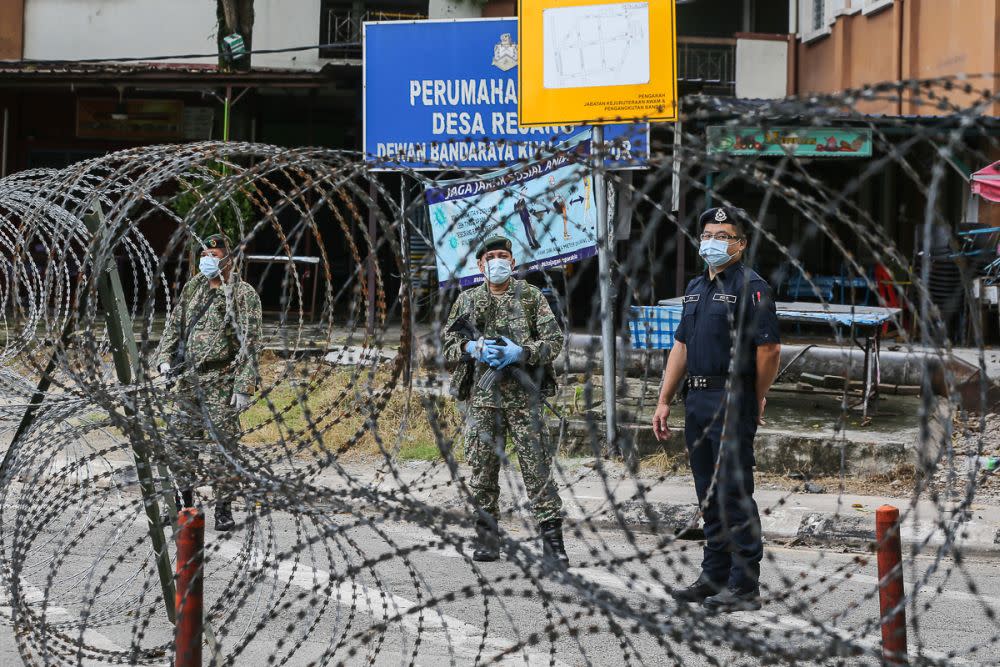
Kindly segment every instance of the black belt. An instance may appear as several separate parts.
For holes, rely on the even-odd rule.
[[[687,381],[687,390],[721,390],[726,388],[727,376],[688,376]]]

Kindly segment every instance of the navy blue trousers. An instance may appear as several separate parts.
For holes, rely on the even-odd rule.
[[[732,400],[723,390],[691,390],[686,397],[685,439],[699,503],[702,508],[706,541],[703,554],[702,573],[714,583],[743,591],[757,590],[763,549],[760,518],[753,496],[754,487],[753,472],[754,461],[753,442],[756,433],[758,409],[752,384],[747,383]]]

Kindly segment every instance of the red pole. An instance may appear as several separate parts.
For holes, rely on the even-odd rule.
[[[886,663],[892,665],[901,665],[907,663],[907,645],[905,607],[902,603],[904,596],[904,586],[901,559],[901,546],[899,528],[899,509],[889,505],[883,505],[876,510],[876,537],[883,658]]]
[[[201,511],[193,508],[187,508],[180,511],[178,516],[177,553],[177,577],[175,599],[176,616],[175,641],[175,667],[202,667],[203,606],[203,576],[204,516]]]

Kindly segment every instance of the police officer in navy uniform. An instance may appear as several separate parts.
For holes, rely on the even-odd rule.
[[[685,422],[684,433],[698,500],[703,513],[706,541],[700,575],[695,583],[674,593],[684,603],[702,603],[713,611],[760,609],[759,575],[763,549],[760,519],[753,497],[753,440],[764,413],[767,394],[777,374],[780,358],[780,343],[776,311],[768,283],[741,262],[746,246],[746,212],[735,207],[708,208],[698,219],[702,230],[699,253],[708,265],[706,272],[688,283],[683,300],[683,314],[666,367],[653,423],[654,435],[664,441],[670,434],[667,424],[671,402],[686,377]]]

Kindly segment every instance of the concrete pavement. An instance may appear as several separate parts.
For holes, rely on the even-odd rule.
[[[763,610],[714,617],[674,604],[669,591],[694,579],[699,550],[689,541],[665,542],[650,534],[586,528],[567,542],[572,565],[568,573],[543,574],[523,558],[476,565],[433,527],[383,520],[357,524],[350,515],[328,519],[341,530],[324,547],[301,548],[317,535],[308,525],[280,511],[267,515],[250,530],[243,510],[236,512],[240,527],[230,537],[206,530],[207,572],[206,599],[219,626],[219,614],[230,614],[222,646],[237,665],[265,664],[270,660],[287,664],[468,665],[478,661],[514,665],[683,665],[832,664],[876,665],[879,637],[876,566],[873,558],[823,549],[768,547],[762,575],[765,604]],[[971,558],[960,564],[922,556],[906,560],[906,591],[914,596],[909,626],[911,654],[930,664],[990,664],[1000,659],[990,615],[1000,608],[1000,574],[992,562]],[[103,614],[94,619],[87,638],[106,649],[170,641],[169,628],[153,592],[140,619]],[[107,587],[121,592],[90,611],[108,611],[137,590],[134,573],[149,572],[150,560],[139,557],[132,567],[110,570]],[[73,550],[74,568],[108,557],[108,544],[94,534]],[[55,587],[63,614],[52,620],[65,623],[81,616],[80,594],[66,584]],[[510,523],[507,539],[525,554],[537,554],[534,531]],[[0,657],[15,658],[13,633],[0,631]],[[25,584],[43,587],[46,567],[25,574]],[[53,602],[32,599],[36,612],[54,613]],[[146,621],[145,639],[135,637],[133,622]],[[447,528],[451,535],[471,535],[469,528],[460,525]],[[126,527],[127,539],[143,529],[140,520]],[[239,587],[253,580],[248,596]]]
[[[760,511],[765,540],[781,544],[818,544],[866,550],[875,540],[875,509],[882,505],[893,505],[901,510],[901,538],[904,548],[932,554],[946,545],[967,555],[1000,556],[1000,505],[958,501],[932,501],[926,489],[916,504],[908,497],[794,492],[758,488],[754,495]],[[699,524],[697,503],[692,482],[687,477],[637,478],[627,475],[619,465],[605,464],[595,469],[587,466],[594,461],[562,459],[557,475],[568,521],[580,525],[652,533],[696,534]],[[346,470],[360,482],[375,485],[384,493],[403,491],[415,499],[436,506],[463,509],[462,493],[446,466],[440,463],[416,461],[400,464],[393,474],[378,474],[369,466],[346,466]],[[515,465],[505,469],[501,507],[505,522],[526,525],[531,522],[523,485]],[[460,465],[459,475],[467,478],[468,470]],[[324,482],[338,484],[341,480],[330,478]]]

